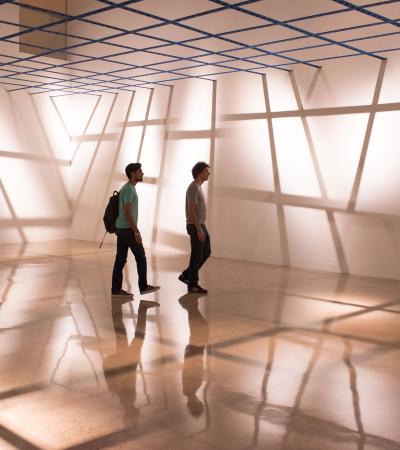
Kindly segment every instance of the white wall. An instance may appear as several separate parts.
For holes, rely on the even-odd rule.
[[[56,97],[51,100],[44,94],[32,97],[26,94],[10,95],[2,91],[0,107],[1,207],[0,242],[70,237],[92,241],[99,240],[103,235],[102,216],[107,197],[125,181],[123,170],[127,163],[138,160],[144,164],[145,180],[138,188],[140,199],[139,223],[146,245],[168,247],[174,251],[187,250],[184,213],[184,195],[187,184],[191,181],[190,169],[197,160],[211,161],[212,176],[205,191],[209,193],[209,222],[215,256],[400,279],[400,177],[399,129],[400,109],[400,58],[393,53],[385,66],[374,60],[362,57],[326,61],[321,71],[298,67],[291,73],[271,69],[266,76],[242,73],[221,76],[216,82],[193,79],[180,81],[172,88],[139,89],[132,96],[128,93],[98,97],[87,95]]]
[[[62,133],[51,115],[43,114],[50,100],[46,98],[34,98],[22,91],[14,94],[7,93],[4,89],[0,89],[0,243],[11,242],[24,242],[69,237],[70,213],[68,186],[68,142],[58,140],[57,132]],[[52,135],[48,134],[45,130],[52,130]]]
[[[266,73],[271,114],[266,115],[265,97],[261,80],[251,80],[249,76],[233,75],[218,82],[218,98],[217,111],[221,114],[218,128],[228,128],[230,137],[217,140],[215,161],[214,252],[220,256],[319,269],[395,278],[400,277],[400,208],[399,204],[400,180],[396,173],[400,163],[398,122],[399,118],[398,87],[394,81],[400,70],[400,59],[396,56],[384,68],[377,61],[361,58],[326,61],[320,74],[308,69],[297,69],[292,76],[276,71]],[[377,81],[380,69],[383,76],[382,89]],[[365,165],[360,164],[361,154],[365,154]]]

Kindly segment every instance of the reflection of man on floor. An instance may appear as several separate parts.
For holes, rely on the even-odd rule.
[[[179,302],[183,308],[187,310],[190,333],[189,342],[185,349],[182,377],[183,394],[187,397],[187,407],[190,413],[194,416],[198,416],[203,413],[204,407],[202,401],[198,398],[196,394],[203,381],[204,365],[204,351],[208,341],[209,331],[209,327],[208,323],[199,311],[198,302],[199,297],[192,294],[186,294],[179,299]]]
[[[116,335],[116,353],[104,359],[103,364],[104,375],[110,392],[118,396],[121,404],[125,411],[124,418],[126,420],[132,419],[139,411],[134,405],[136,396],[136,369],[140,361],[141,353],[145,335],[147,309],[155,306],[159,306],[159,303],[152,301],[146,301],[142,300],[139,305],[135,335],[130,345],[129,345],[125,326],[123,322],[122,304],[128,300],[114,301],[112,303],[112,316],[114,328]]]

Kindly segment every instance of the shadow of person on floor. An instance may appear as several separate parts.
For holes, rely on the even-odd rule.
[[[115,353],[103,359],[103,370],[109,391],[114,395],[118,396],[120,403],[124,410],[123,422],[131,422],[138,416],[139,410],[135,405],[136,393],[136,381],[137,367],[140,362],[141,354],[141,350],[144,342],[146,327],[147,309],[153,307],[160,306],[159,302],[151,301],[141,300],[139,304],[135,334],[130,344],[128,340],[126,328],[123,321],[122,305],[127,300],[112,300],[112,315],[113,325],[116,337],[116,348]]]
[[[183,370],[182,371],[182,383],[183,393],[187,398],[187,407],[192,416],[197,417],[203,414],[204,408],[203,402],[197,396],[197,392],[202,384],[204,376],[204,351],[208,343],[209,331],[209,327],[208,323],[199,310],[198,299],[203,295],[190,293],[179,298],[179,304],[188,312],[188,320],[190,333],[189,342],[185,349]]]

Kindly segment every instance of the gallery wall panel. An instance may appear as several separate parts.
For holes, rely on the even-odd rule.
[[[398,200],[400,188],[397,173],[399,163],[398,142],[399,105],[396,101],[395,81],[399,66],[396,60],[379,63],[359,57],[356,62],[332,61],[321,70],[297,69],[290,73],[279,71],[256,74],[241,73],[220,76],[213,80],[181,80],[174,85],[139,89],[131,93],[47,97],[46,93],[39,96],[2,94],[1,170],[2,174],[1,213],[3,242],[63,237],[99,241],[103,236],[102,215],[109,195],[126,181],[124,169],[129,162],[141,161],[145,175],[144,182],[137,187],[140,197],[140,225],[147,247],[177,252],[189,250],[185,228],[184,199],[187,186],[192,180],[191,169],[195,162],[203,160],[211,164],[211,178],[203,187],[209,204],[208,219],[214,256],[315,269],[400,279],[400,215]],[[35,188],[14,177],[18,172],[29,173],[35,180]],[[26,190],[37,200],[24,208]],[[115,245],[115,236],[106,236],[106,244]],[[388,95],[393,87],[394,98]]]

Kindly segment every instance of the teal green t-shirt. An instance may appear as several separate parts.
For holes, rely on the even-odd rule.
[[[121,189],[119,193],[119,214],[116,221],[116,228],[130,228],[130,226],[126,219],[124,211],[124,206],[127,202],[132,204],[131,211],[133,221],[137,224],[138,220],[138,198],[135,187],[131,183],[127,182]]]

